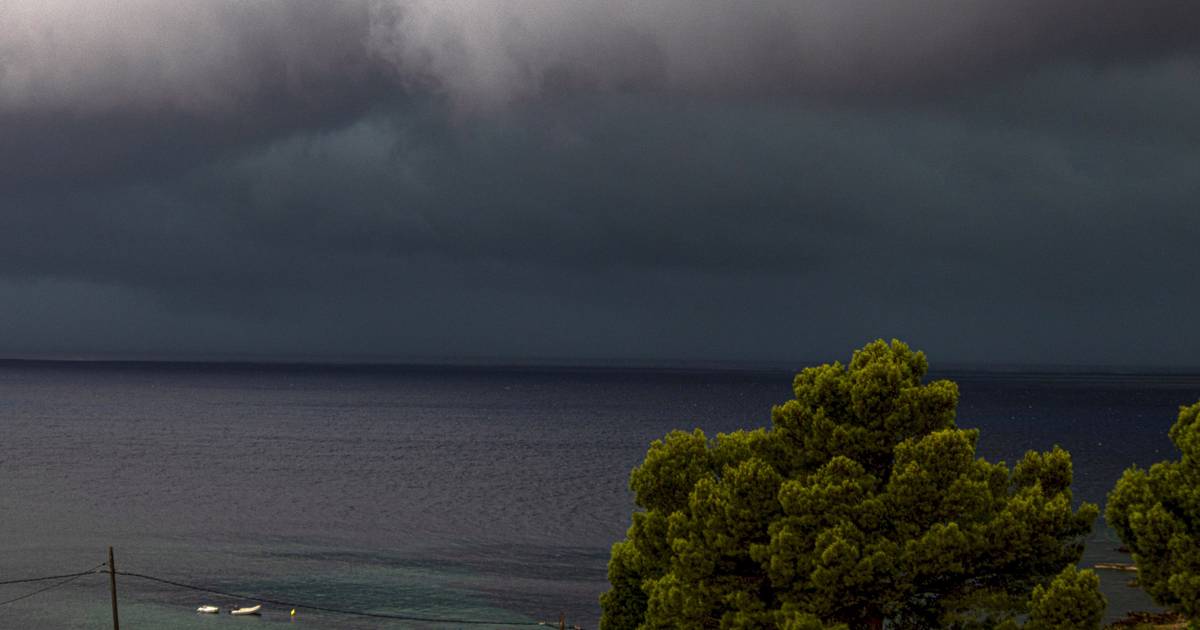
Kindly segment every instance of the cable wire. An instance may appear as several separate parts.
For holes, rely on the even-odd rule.
[[[98,569],[106,565],[103,563],[83,572],[47,576],[0,581],[0,586],[13,584],[37,582],[51,580],[69,578],[81,576],[93,573]]]
[[[4,584],[8,584],[43,581],[52,579],[63,578],[67,578],[61,581],[41,588],[11,599],[0,601],[0,606],[7,605],[39,594],[65,585],[87,575],[94,575],[98,573],[98,569],[104,565],[103,563],[88,571],[72,574],[15,580],[4,582]]]
[[[548,626],[547,622],[521,622],[448,618],[441,618],[370,612],[336,608],[250,596],[222,591],[195,585],[174,581],[134,572],[116,571],[117,575],[142,579],[182,588],[243,600],[250,600],[292,608],[299,608],[346,615],[385,619],[439,623],[471,625],[512,626]]]

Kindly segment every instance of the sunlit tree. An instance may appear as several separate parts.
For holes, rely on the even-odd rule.
[[[1036,586],[1031,596],[1029,620],[1023,627],[1027,630],[1054,630],[1098,628],[1102,620],[1106,603],[1099,591],[1099,577],[1090,570],[1079,570],[1069,565],[1046,587]]]
[[[1179,461],[1165,461],[1154,464],[1148,471],[1135,467],[1126,470],[1109,497],[1106,509],[1106,519],[1129,549],[1137,566],[1139,583],[1156,601],[1194,619],[1200,616],[1200,402],[1188,407],[1183,407],[1168,435],[1181,452]]]
[[[637,506],[626,539],[614,545],[608,571],[612,588],[602,596],[602,628],[881,628],[886,621],[893,628],[991,628],[1029,612],[1030,595],[1080,558],[1082,542],[1099,510],[1089,503],[1073,510],[1071,493],[1072,463],[1066,451],[1029,452],[1011,469],[975,457],[978,431],[956,429],[957,385],[945,380],[926,383],[927,359],[902,343],[877,341],[855,352],[848,366],[837,363],[805,369],[794,379],[794,399],[772,409],[772,428],[706,437],[701,431],[672,433],[652,444],[644,461],[630,476]]]

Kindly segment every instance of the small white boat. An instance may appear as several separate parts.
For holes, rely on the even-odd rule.
[[[231,611],[231,615],[260,615],[261,604],[251,607],[247,607],[235,609]]]
[[[216,606],[208,605],[203,605],[197,608],[197,612],[202,613],[218,613],[220,609]]]

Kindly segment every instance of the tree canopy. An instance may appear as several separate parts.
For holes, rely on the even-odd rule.
[[[1182,453],[1181,460],[1157,462],[1147,471],[1134,466],[1126,470],[1110,494],[1106,509],[1106,519],[1129,549],[1138,568],[1139,583],[1158,603],[1172,608],[1190,618],[1200,617],[1200,402],[1188,407],[1182,407],[1176,421],[1169,431],[1169,437]]]
[[[630,484],[637,506],[626,539],[614,544],[609,569],[611,589],[602,596],[602,629],[611,630],[638,628],[880,628],[886,620],[892,628],[993,628],[1030,611],[1030,594],[1077,561],[1098,509],[1089,503],[1072,509],[1070,455],[1061,449],[1027,453],[1012,469],[974,457],[979,432],[955,428],[958,387],[948,380],[923,383],[928,367],[925,356],[900,342],[876,341],[855,352],[848,366],[837,363],[804,369],[793,381],[795,398],[773,408],[771,428],[706,437],[702,431],[674,432],[652,444],[643,463],[632,471]],[[1059,580],[1051,592],[1080,588],[1078,582]]]
[[[1035,587],[1030,599],[1029,621],[1024,626],[1025,630],[1057,630],[1087,628],[1097,628],[1101,624],[1106,603],[1099,591],[1099,577],[1091,570],[1078,570],[1073,566],[1067,566],[1046,588],[1040,585]]]

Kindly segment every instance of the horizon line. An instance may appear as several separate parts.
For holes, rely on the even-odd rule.
[[[304,356],[211,355],[177,356],[100,355],[90,356],[0,355],[0,366],[41,366],[64,365],[87,366],[239,367],[254,368],[410,369],[581,370],[612,371],[783,372],[797,372],[803,368],[828,363],[822,360],[667,359],[607,358],[588,357],[568,358],[540,357],[507,358],[497,357],[408,357],[348,356],[339,358]],[[996,362],[992,363],[955,361],[930,366],[929,373],[1044,374],[1140,375],[1168,374],[1175,375],[1200,375],[1200,366]]]

